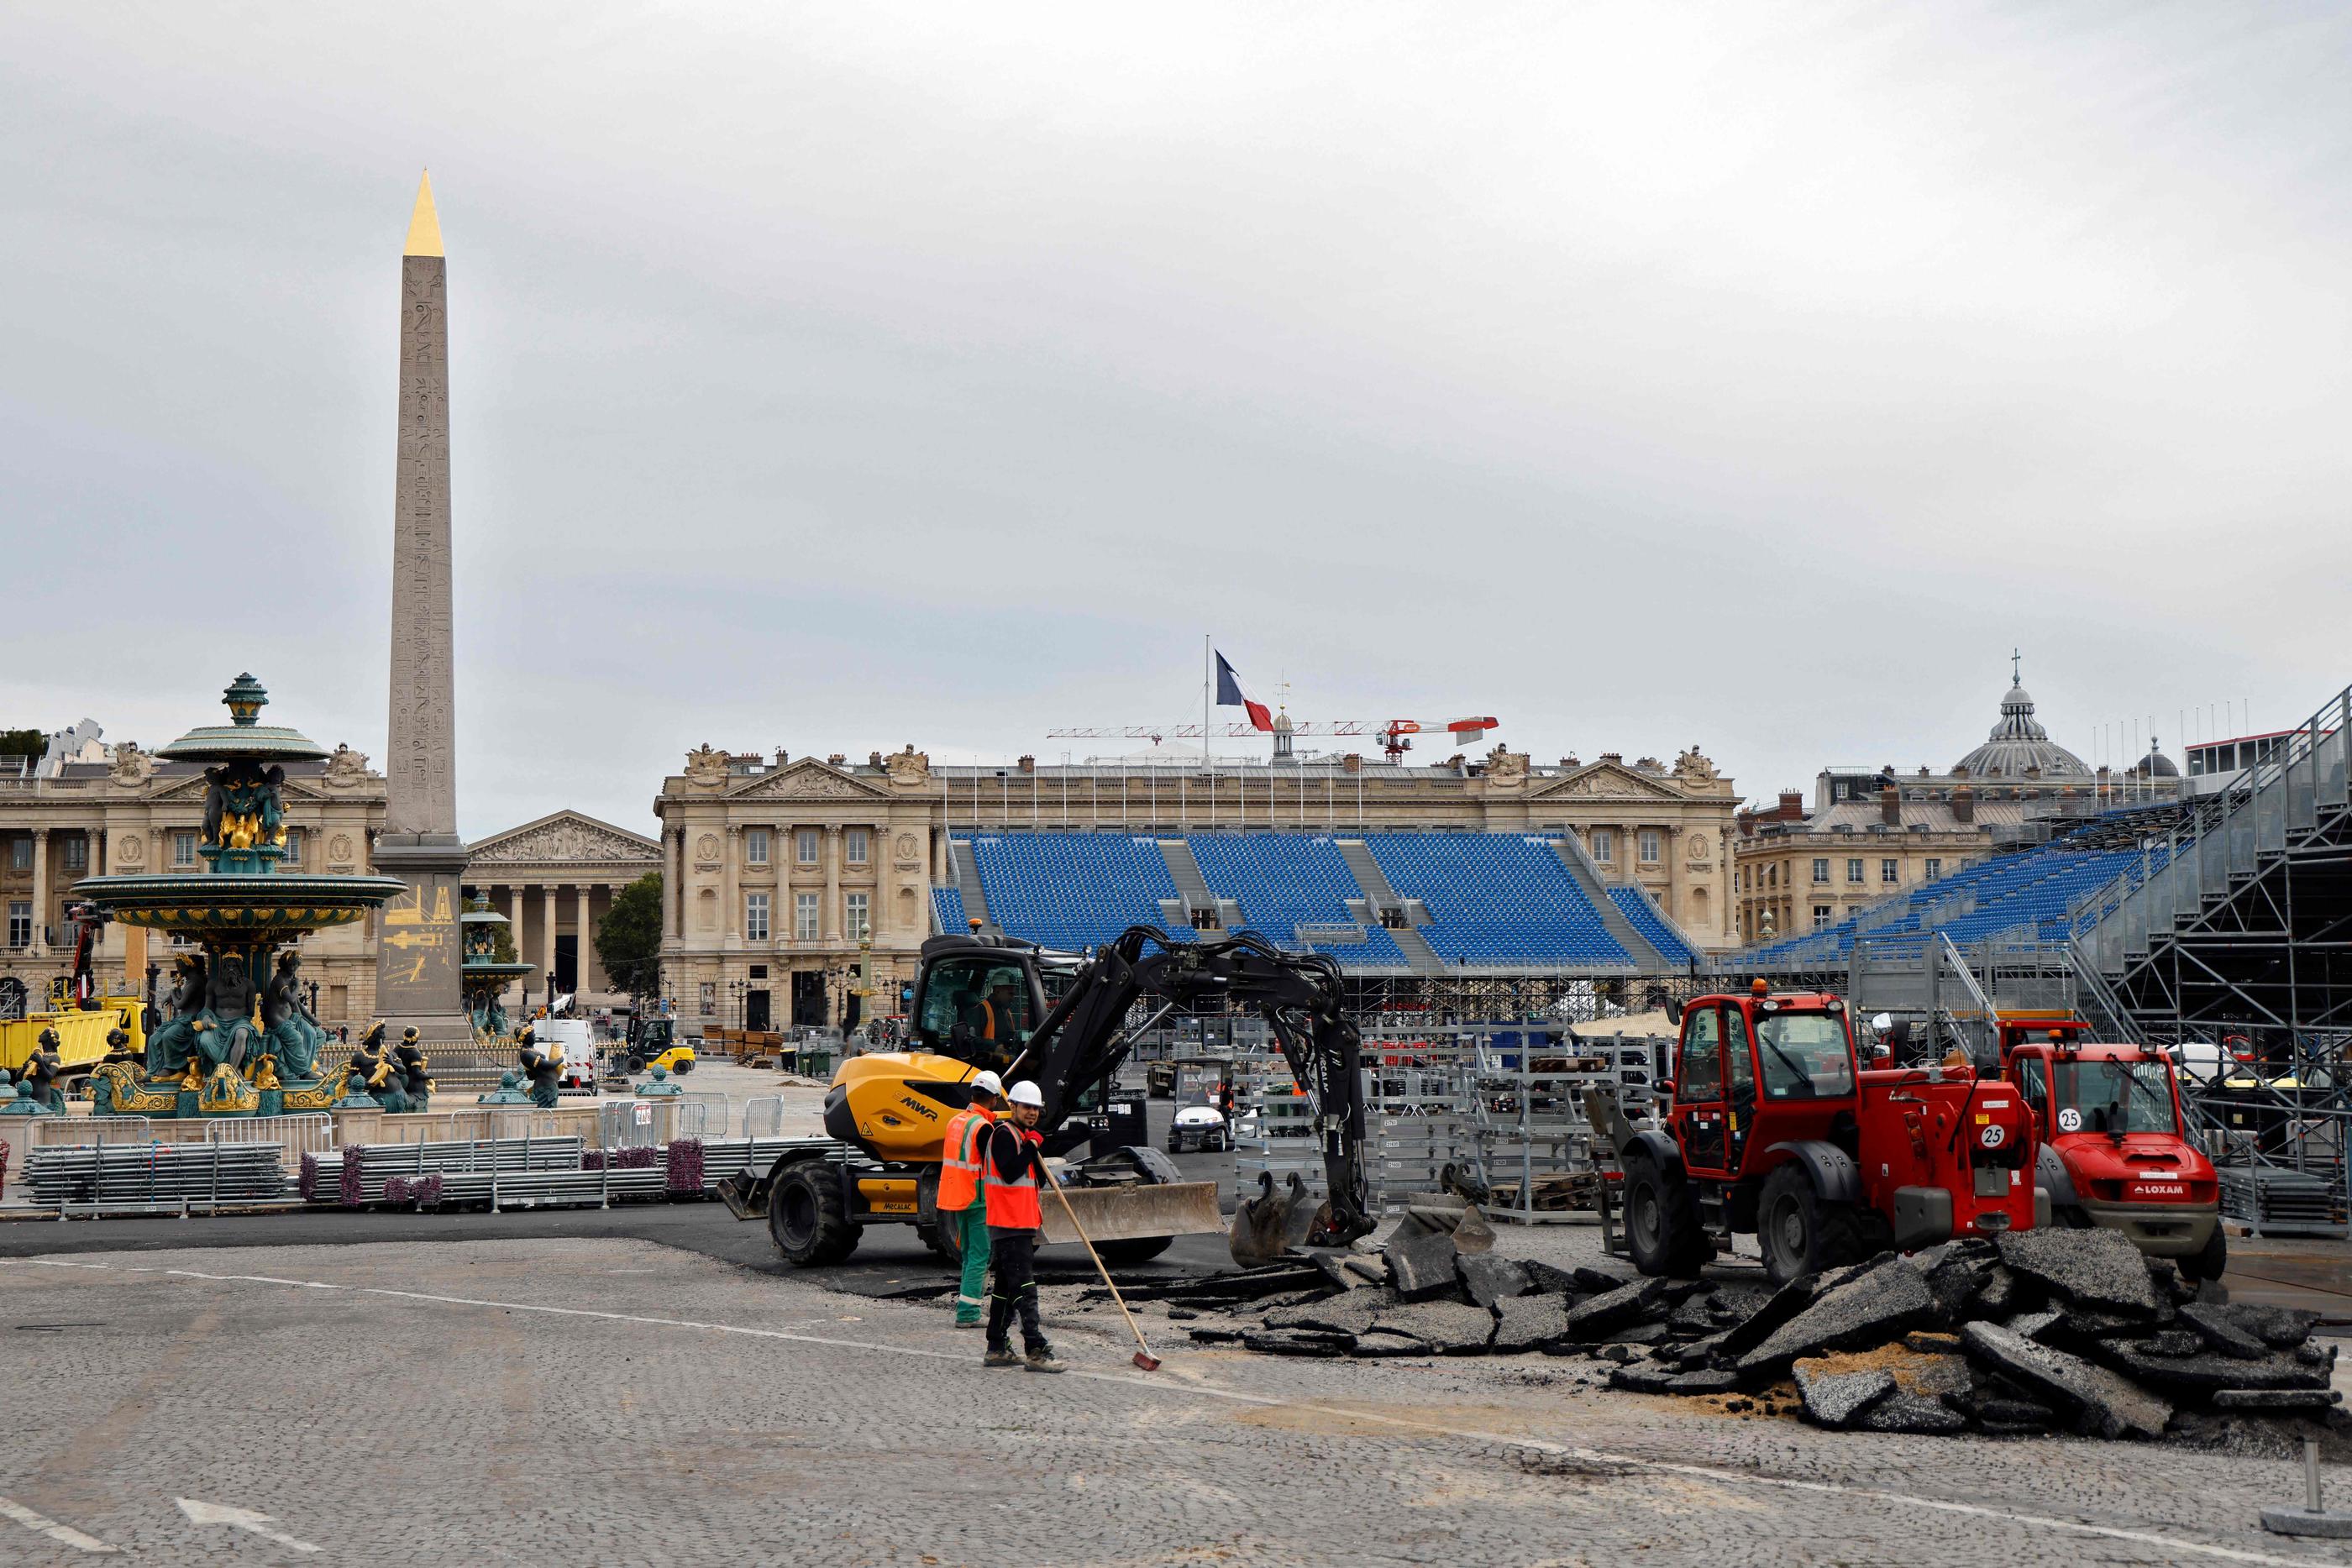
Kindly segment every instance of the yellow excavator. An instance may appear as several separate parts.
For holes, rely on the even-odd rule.
[[[1262,1262],[1293,1241],[1338,1246],[1368,1232],[1360,1035],[1345,1015],[1339,966],[1326,955],[1286,953],[1252,933],[1193,942],[1140,925],[1086,956],[1054,953],[1012,938],[950,935],[925,942],[909,1016],[911,1050],[853,1056],[837,1069],[824,1101],[824,1137],[794,1140],[765,1171],[749,1169],[720,1183],[719,1194],[739,1218],[765,1218],[778,1251],[795,1266],[829,1266],[849,1257],[868,1224],[908,1223],[941,1257],[954,1258],[955,1229],[938,1221],[936,1198],[946,1123],[971,1100],[970,1081],[982,1069],[1040,1085],[1045,1154],[1063,1156],[1087,1145],[1087,1156],[1059,1167],[1073,1212],[1107,1262],[1131,1264],[1158,1255],[1179,1235],[1228,1233],[1236,1261]],[[1223,1011],[1235,1004],[1261,1012],[1312,1105],[1331,1197],[1307,1219],[1298,1186],[1253,1201],[1227,1230],[1212,1182],[1184,1182],[1171,1161],[1145,1140],[1139,1105],[1115,1110],[1109,1088],[1136,1040],[1173,1011]],[[1059,1203],[1045,1205],[1047,1242],[1077,1240]],[[1137,1009],[1157,1002],[1157,1011],[1135,1020]]]

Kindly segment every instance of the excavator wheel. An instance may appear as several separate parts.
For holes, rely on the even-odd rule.
[[[799,1267],[824,1267],[842,1262],[856,1249],[863,1228],[847,1217],[838,1175],[830,1163],[821,1159],[799,1159],[773,1178],[767,1217],[772,1239],[786,1260]]]
[[[937,1202],[940,1174],[938,1166],[929,1166],[918,1178],[917,1195],[919,1218],[915,1225],[918,1238],[936,1256],[960,1268],[961,1260],[960,1231],[939,1217]]]
[[[1633,1155],[1624,1161],[1626,1237],[1633,1263],[1644,1275],[1695,1279],[1712,1252],[1688,1194],[1686,1180],[1679,1171],[1664,1171],[1654,1158]]]
[[[1793,1160],[1778,1167],[1765,1182],[1757,1210],[1757,1232],[1768,1276],[1777,1287],[1805,1274],[1857,1260],[1864,1254],[1853,1206],[1820,1197],[1806,1167]]]

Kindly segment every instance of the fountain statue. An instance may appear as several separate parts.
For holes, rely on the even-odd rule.
[[[461,985],[478,1040],[487,1043],[503,1040],[511,1031],[511,1025],[499,999],[509,980],[531,973],[536,966],[520,962],[500,962],[497,956],[497,932],[511,922],[493,910],[487,896],[478,894],[466,906],[460,919],[463,934]]]
[[[282,792],[287,763],[323,759],[328,753],[295,730],[257,722],[268,695],[247,673],[224,693],[232,723],[197,727],[155,754],[163,759],[203,763],[207,789],[198,851],[206,869],[199,874],[132,873],[83,879],[73,892],[114,920],[194,942],[199,951],[178,955],[164,1023],[150,1036],[146,1062],[115,1061],[100,1065],[91,1080],[94,1113],[164,1117],[264,1114],[328,1109],[341,1092],[347,1068],[321,1080],[318,1057],[328,1033],[302,1002],[297,940],[310,931],[359,922],[407,887],[399,878],[279,872],[287,839]]]

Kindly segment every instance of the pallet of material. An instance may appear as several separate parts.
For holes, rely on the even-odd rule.
[[[1532,1192],[1531,1201],[1521,1202],[1519,1184],[1498,1186],[1494,1189],[1494,1203],[1500,1207],[1538,1211],[1580,1211],[1599,1208],[1603,1178],[1596,1172],[1552,1173],[1536,1177],[1528,1185]]]

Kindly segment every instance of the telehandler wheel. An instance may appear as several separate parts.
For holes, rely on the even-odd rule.
[[[1703,1233],[1682,1173],[1664,1171],[1654,1158],[1633,1155],[1625,1160],[1624,1202],[1627,1241],[1633,1263],[1644,1275],[1696,1279],[1713,1249]]]
[[[1766,1180],[1757,1211],[1757,1232],[1768,1276],[1777,1287],[1806,1273],[1858,1260],[1864,1252],[1853,1206],[1822,1198],[1815,1191],[1810,1174],[1793,1160],[1774,1171]]]
[[[792,1164],[772,1181],[768,1213],[771,1238],[787,1261],[801,1267],[824,1267],[842,1262],[855,1250],[862,1236],[862,1228],[847,1217],[836,1171],[823,1159],[802,1159]]]
[[[2197,1255],[2179,1259],[2179,1267],[2185,1277],[2199,1281],[2220,1281],[2227,1269],[2227,1238],[2223,1228],[2217,1223],[2208,1243]]]

